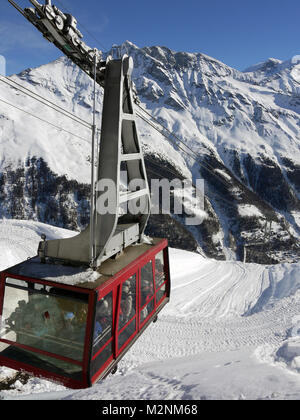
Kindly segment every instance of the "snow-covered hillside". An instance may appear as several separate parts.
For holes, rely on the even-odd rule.
[[[260,262],[297,261],[299,251],[297,244],[300,234],[300,183],[299,64],[297,60],[281,61],[272,59],[241,72],[203,54],[175,52],[165,47],[151,47],[139,48],[127,41],[121,47],[121,52],[130,54],[134,61],[133,79],[142,107],[173,132],[189,147],[188,154],[183,153],[174,139],[167,140],[142,120],[138,120],[149,177],[204,178],[206,188],[205,219],[201,225],[191,228],[185,226],[182,218],[175,221],[188,230],[184,234],[179,228],[166,232],[175,247],[182,241],[182,248],[196,250],[198,245],[207,256],[224,259],[230,255],[241,261],[246,244],[248,261]],[[84,184],[89,183],[90,167],[90,131],[81,125],[0,81],[0,98],[6,102],[0,102],[0,217],[27,218],[79,230],[86,224],[88,208],[88,192]],[[92,92],[92,81],[65,58],[60,59],[35,69],[29,69],[10,78],[71,112],[86,121],[91,122]],[[100,89],[97,93],[98,126],[100,122],[103,93]],[[150,221],[152,230],[164,225],[156,219]],[[250,206],[253,210],[250,215],[240,210]],[[65,132],[41,120],[41,119],[63,128]],[[40,119],[24,113],[20,109],[26,110]],[[43,183],[36,185],[33,181],[42,179]],[[58,186],[63,180],[64,186],[60,191]],[[84,216],[78,221],[77,212]],[[7,103],[17,105],[18,110]],[[191,245],[190,234],[195,243]]]
[[[300,326],[300,264],[282,264],[274,266],[266,266],[255,264],[244,264],[234,261],[215,261],[190,252],[170,249],[172,286],[171,301],[163,310],[157,323],[152,324],[121,361],[118,373],[99,383],[90,389],[75,391],[38,378],[31,378],[24,384],[19,380],[8,390],[0,392],[0,399],[18,399],[135,400],[139,399],[152,400],[247,399],[300,399],[300,339],[298,333]],[[73,232],[34,222],[12,221],[0,221],[0,269],[34,255],[42,232],[49,238],[72,236]],[[2,382],[14,376],[15,372],[6,368],[0,368],[0,377]]]

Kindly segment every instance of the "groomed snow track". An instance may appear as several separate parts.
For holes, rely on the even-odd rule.
[[[172,286],[171,301],[163,310],[157,323],[153,324],[120,362],[119,373],[90,389],[75,392],[40,379],[30,379],[27,384],[17,384],[11,390],[0,393],[1,398],[37,398],[111,399],[190,399],[213,398],[291,398],[296,399],[300,397],[300,376],[295,369],[291,371],[288,361],[278,357],[278,350],[288,342],[297,338],[288,338],[300,312],[300,264],[283,264],[274,266],[210,260],[189,252],[170,249]],[[27,253],[33,255],[41,233],[65,237],[73,236],[72,232],[33,222],[13,221],[1,221],[0,226],[0,269],[6,268],[8,263],[17,263]],[[0,367],[0,377],[4,378],[13,375],[13,371]],[[25,246],[20,252],[22,242]]]

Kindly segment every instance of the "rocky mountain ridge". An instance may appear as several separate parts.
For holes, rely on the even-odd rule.
[[[298,243],[300,232],[300,64],[294,59],[284,62],[272,59],[241,72],[203,54],[175,52],[165,47],[153,47],[139,48],[127,41],[120,48],[121,52],[130,54],[134,61],[133,81],[142,106],[171,132],[177,136],[168,140],[140,119],[139,130],[146,158],[149,179],[156,177],[197,179],[205,178],[205,217],[201,226],[185,226],[184,217],[163,215],[151,216],[148,233],[169,237],[172,246],[201,251],[208,256],[219,259],[242,259],[247,248],[247,261],[266,263],[297,260],[299,253]],[[89,151],[90,133],[87,129],[0,82],[1,98],[65,129],[62,131],[0,101],[0,217],[29,218],[69,228],[81,229],[88,222],[89,180]],[[55,62],[11,76],[11,79],[47,98],[87,121],[91,120],[92,94],[92,81],[65,58],[59,58]],[[97,93],[98,120],[100,125],[103,92],[99,89]],[[189,152],[183,153],[176,138],[182,140]]]

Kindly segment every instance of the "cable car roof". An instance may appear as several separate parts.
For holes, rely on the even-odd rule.
[[[92,290],[100,287],[116,274],[121,275],[123,270],[126,273],[132,269],[136,269],[139,261],[143,264],[143,258],[152,252],[158,251],[166,246],[167,242],[165,239],[151,238],[152,243],[144,243],[131,246],[125,249],[121,256],[116,259],[107,259],[95,272],[90,268],[83,266],[73,266],[55,263],[56,264],[42,264],[39,257],[34,257],[6,270],[5,274],[12,276],[20,276],[34,279],[54,282],[58,283]]]

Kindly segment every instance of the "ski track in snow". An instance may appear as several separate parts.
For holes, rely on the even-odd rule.
[[[203,299],[198,299],[197,303],[200,312],[195,314],[189,313],[185,318],[167,314],[168,308],[160,317],[160,322],[149,328],[147,333],[142,336],[136,345],[126,357],[126,365],[133,367],[148,361],[150,356],[154,361],[196,355],[205,351],[212,352],[235,350],[240,348],[258,346],[266,344],[276,346],[280,344],[286,337],[286,332],[291,324],[293,318],[299,314],[300,292],[295,296],[286,298],[274,304],[273,308],[248,316],[236,316],[226,317],[234,291],[230,294],[230,290],[224,298],[230,303],[224,305],[224,312],[220,313],[223,302],[221,301],[215,306],[212,302],[211,313],[207,316],[206,310],[211,304]],[[159,341],[153,340],[153,336],[159,336]],[[219,318],[214,315],[214,310],[219,313]],[[144,349],[148,349],[146,353]]]
[[[232,360],[232,356],[242,351],[241,364],[246,369],[262,369],[259,364],[268,365],[275,364],[274,353],[287,338],[294,319],[300,312],[300,264],[284,264],[277,266],[266,266],[255,264],[244,264],[237,262],[208,260],[197,254],[170,249],[172,289],[170,302],[160,314],[158,322],[150,326],[130,350],[119,364],[118,374],[103,381],[89,390],[73,391],[41,379],[33,378],[25,385],[17,385],[15,390],[1,392],[3,397],[22,398],[35,393],[43,398],[55,398],[94,399],[101,398],[112,399],[192,399],[206,397],[203,379],[195,381],[196,373],[187,366],[199,366],[199,373],[207,369],[205,362],[211,363],[210,375],[216,375],[216,366],[221,366],[218,375],[222,378],[227,376],[225,367],[230,367],[232,373],[240,375],[237,361]],[[46,233],[48,238],[72,236],[74,233],[38,223],[17,221],[0,222],[0,270],[5,268],[35,254],[41,233]],[[12,371],[6,368],[0,368],[0,376],[10,376]],[[221,391],[223,396],[237,397],[238,389],[233,396],[229,387],[227,391]],[[164,369],[160,369],[161,363],[170,368],[174,375],[166,374]],[[289,394],[290,397],[300,396],[300,377],[297,373],[297,379],[293,378],[299,386],[299,394]],[[249,388],[244,391],[257,398],[254,385],[251,394]],[[250,358],[255,359],[255,364],[248,368]],[[186,366],[186,371],[181,371],[179,366]],[[208,382],[206,391],[211,388]],[[231,358],[225,359],[229,353]],[[175,370],[179,369],[177,377]],[[126,387],[121,385],[126,381]],[[246,384],[240,383],[241,388]]]

